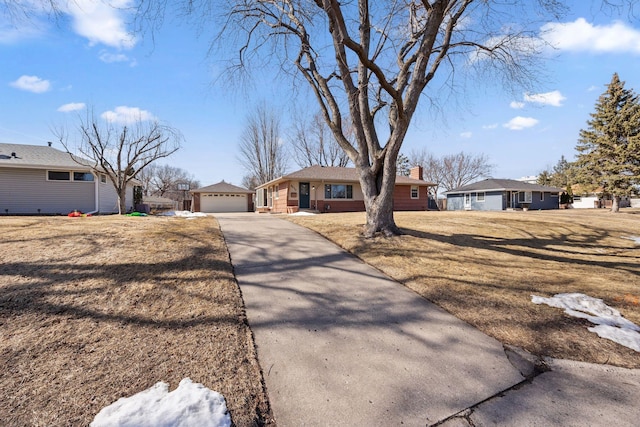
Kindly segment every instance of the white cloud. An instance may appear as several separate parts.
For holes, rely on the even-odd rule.
[[[516,116],[508,122],[502,125],[506,128],[513,130],[521,130],[535,126],[539,122],[537,119],[529,117]]]
[[[543,39],[559,50],[578,51],[583,51],[599,53],[631,53],[640,54],[640,30],[633,28],[622,22],[618,21],[608,25],[594,25],[588,22],[583,18],[579,18],[575,21],[566,23],[547,23],[541,29]]]
[[[601,87],[594,85],[590,86],[587,90],[589,92],[595,91],[596,90],[601,89]]]
[[[482,129],[488,130],[495,129],[499,126],[498,125],[497,123],[493,123],[495,124],[484,125],[483,124]]]
[[[92,0],[76,0],[69,2],[67,12],[72,18],[72,24],[75,32],[89,40],[91,45],[95,45],[99,43],[118,48],[131,48],[136,44],[136,40],[132,33],[127,31],[125,21],[125,9],[131,5],[131,0],[114,0],[109,2],[105,2]]]
[[[22,90],[29,91],[35,93],[41,93],[45,92],[49,90],[51,86],[49,80],[44,80],[36,76],[23,75],[15,81],[10,83],[11,86]]]
[[[561,92],[557,90],[551,92],[536,94],[532,94],[524,93],[524,101],[528,102],[554,106],[558,107],[562,106],[562,102],[567,99],[560,93]]]
[[[101,114],[102,118],[107,121],[122,124],[130,124],[145,121],[153,121],[158,119],[153,114],[148,111],[139,109],[138,107],[118,106],[112,111],[107,111]]]
[[[99,56],[99,59],[103,62],[108,63],[125,62],[129,62],[129,65],[133,67],[133,66],[137,65],[137,61],[122,53],[111,53],[104,51],[102,51]]]
[[[524,102],[514,101],[513,100],[510,104],[510,107],[514,109],[520,109],[524,108],[525,104]]]
[[[473,132],[467,131],[460,133],[460,137],[466,139],[468,139],[472,137],[472,133]]]
[[[85,103],[69,103],[61,106],[57,109],[57,111],[62,112],[69,112],[81,110],[85,109],[86,107]]]

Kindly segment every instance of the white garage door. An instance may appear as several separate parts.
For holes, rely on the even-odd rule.
[[[206,213],[225,212],[247,212],[247,195],[245,194],[206,193],[201,193],[201,211]]]

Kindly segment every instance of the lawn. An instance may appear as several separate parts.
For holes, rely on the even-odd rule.
[[[359,234],[365,221],[364,213],[325,214],[312,216],[286,216],[292,221],[316,231],[426,298],[505,344],[517,346],[537,355],[614,365],[631,368],[640,368],[640,354],[628,348],[597,336],[587,330],[588,321],[568,316],[559,309],[531,303],[531,295],[550,297],[558,293],[579,292],[602,300],[619,311],[629,320],[640,325],[640,245],[625,237],[640,236],[640,210],[626,209],[615,215],[605,210],[577,210],[510,212],[397,212],[394,219],[405,235],[391,238],[377,237],[368,241]]]
[[[0,408],[0,419],[5,426],[87,426],[98,411],[118,399],[146,389],[159,381],[168,382],[172,391],[185,376],[223,394],[233,421],[238,426],[270,424],[271,417],[250,330],[247,323],[241,296],[218,224],[212,217],[189,220],[182,218],[108,216],[79,218],[55,217],[0,217]]]

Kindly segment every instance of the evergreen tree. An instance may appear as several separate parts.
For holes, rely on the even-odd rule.
[[[576,148],[578,152],[576,163],[577,181],[592,189],[597,189],[613,198],[612,212],[618,212],[620,197],[632,194],[640,182],[640,104],[637,96],[632,89],[625,89],[616,72],[606,90],[599,98],[595,106],[595,112],[590,114],[591,120],[587,121],[588,128],[580,131],[580,136]]]

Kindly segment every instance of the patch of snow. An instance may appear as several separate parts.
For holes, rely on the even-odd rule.
[[[551,298],[546,298],[532,295],[532,302],[536,304],[546,304],[552,307],[560,308],[564,309],[566,314],[576,317],[586,319],[597,326],[587,329],[603,338],[609,339],[620,344],[640,352],[640,327],[632,322],[622,317],[618,310],[608,306],[600,299],[595,298],[579,293],[564,293],[555,295]]]
[[[194,383],[188,378],[184,378],[173,392],[168,392],[168,384],[160,381],[148,389],[129,397],[121,398],[114,403],[102,409],[93,420],[89,427],[231,427],[231,420],[227,410],[225,399],[222,395],[205,387],[201,384]]]
[[[288,214],[291,216],[303,216],[316,215],[315,213],[311,212],[301,211],[299,211],[294,213]]]
[[[632,240],[637,244],[640,244],[640,237],[636,236],[622,236],[622,238]]]
[[[200,212],[180,211],[166,211],[168,212],[163,212],[158,214],[158,216],[172,216],[188,218],[206,217],[208,215],[205,213]]]

